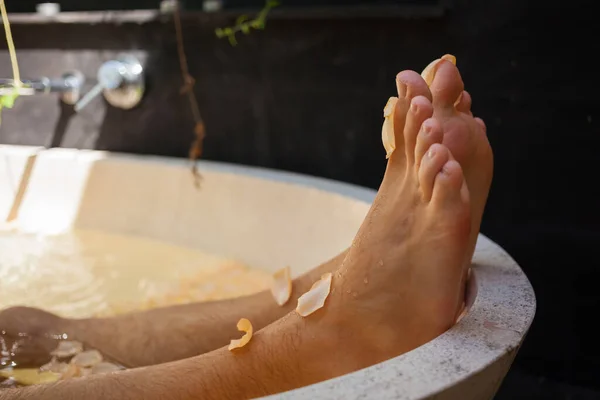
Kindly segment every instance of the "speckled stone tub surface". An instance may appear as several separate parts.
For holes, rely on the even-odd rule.
[[[250,264],[274,270],[290,263],[295,276],[344,249],[353,238],[376,193],[372,190],[338,182],[295,174],[219,163],[203,162],[199,167],[204,176],[202,190],[193,189],[187,160],[64,149],[45,150],[32,147],[0,146],[0,217],[4,220],[11,214],[24,230],[55,232],[73,228],[90,228],[146,236],[241,259]],[[469,288],[469,311],[451,330],[428,343],[404,355],[338,378],[273,396],[267,399],[452,399],[469,400],[492,398],[509,368],[527,332],[535,314],[536,300],[529,281],[511,257],[497,245],[480,234],[473,263],[473,273]],[[211,235],[201,235],[204,229]]]

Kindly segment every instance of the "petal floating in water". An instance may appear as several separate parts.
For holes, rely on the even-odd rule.
[[[10,369],[0,370],[0,376],[7,378],[12,378],[17,382],[23,385],[33,385],[38,384],[55,382],[59,380],[62,374],[48,371],[40,371],[36,368],[28,368],[26,369]]]
[[[91,367],[103,361],[103,358],[100,352],[96,350],[88,350],[74,356],[70,363],[86,368]]]
[[[73,356],[83,351],[83,347],[82,343],[75,341],[61,341],[56,349],[50,353],[50,354],[59,358],[64,358]]]
[[[91,374],[107,373],[122,370],[123,368],[115,364],[108,362],[100,362],[92,367],[91,370]]]

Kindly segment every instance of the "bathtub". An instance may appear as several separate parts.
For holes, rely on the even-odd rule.
[[[199,189],[194,186],[187,160],[70,149],[45,149],[34,147],[0,146],[0,221],[10,221],[26,231],[57,233],[76,228],[135,235],[168,242],[234,258],[273,271],[289,264],[296,276],[330,258],[346,248],[354,237],[375,195],[375,191],[343,183],[291,173],[212,162],[200,162],[199,169],[203,178]],[[493,397],[506,374],[534,318],[536,303],[534,292],[527,278],[513,259],[501,247],[480,234],[473,262],[472,274],[468,287],[467,312],[454,327],[430,342],[403,355],[344,376],[269,397],[292,399],[489,399]]]

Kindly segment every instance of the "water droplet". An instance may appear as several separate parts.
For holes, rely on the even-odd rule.
[[[367,284],[368,284],[368,279],[366,276],[364,279],[364,283]]]
[[[348,294],[352,293],[351,292],[349,289],[345,292]]]
[[[353,292],[352,295],[352,296],[356,298],[358,295],[358,293],[357,292]]]
[[[380,266],[383,266],[384,265],[383,260],[380,260],[379,263]]]

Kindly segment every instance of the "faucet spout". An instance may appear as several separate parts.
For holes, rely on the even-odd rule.
[[[63,102],[72,105],[76,103],[79,99],[80,95],[85,79],[82,73],[78,71],[65,73],[61,78],[56,79],[52,79],[45,77],[33,80],[23,80],[21,86],[16,87],[13,79],[0,79],[0,96],[16,93],[21,96],[27,96],[40,94],[55,93],[59,94]]]

